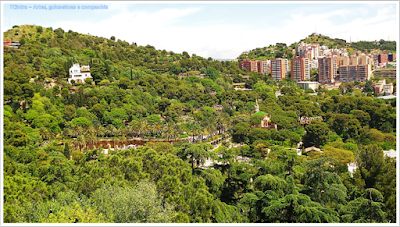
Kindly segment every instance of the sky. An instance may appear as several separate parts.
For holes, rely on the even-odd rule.
[[[350,41],[398,40],[399,31],[398,2],[384,2],[380,1],[364,2],[275,2],[138,2],[121,2],[101,1],[83,2],[21,2],[14,1],[10,2],[2,2],[2,33],[16,25],[34,24],[55,29],[60,28],[67,32],[69,30],[85,34],[108,38],[112,36],[130,43],[134,42],[141,46],[152,45],[157,49],[171,51],[178,53],[186,52],[207,58],[220,59],[235,59],[243,52],[258,48],[276,44],[277,42],[291,44],[305,38],[314,32],[334,38],[338,38]],[[62,9],[50,10],[50,6],[54,5],[85,6],[107,5],[107,9]],[[46,6],[46,9],[33,9],[35,5]],[[25,5],[27,9],[20,8]]]

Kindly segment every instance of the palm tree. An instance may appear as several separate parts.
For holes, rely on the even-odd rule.
[[[181,135],[182,131],[182,127],[179,125],[175,124],[173,127],[173,137],[175,140],[176,143],[176,139]]]
[[[74,145],[79,147],[79,150],[82,151],[84,146],[86,145],[86,139],[84,135],[79,135],[74,141]]]
[[[113,139],[114,146],[114,150],[116,150],[116,146],[117,148],[120,141],[120,138],[118,137]],[[117,147],[116,145],[117,143]]]
[[[127,137],[123,134],[119,139],[120,143],[121,141],[121,146],[124,147],[124,144],[128,141]]]
[[[114,135],[114,134],[116,130],[115,126],[111,124],[108,124],[105,130],[107,136],[111,136]]]
[[[90,134],[97,132],[96,131],[96,129],[90,125],[87,126],[83,128],[83,133]]]
[[[94,144],[96,144],[98,140],[97,136],[93,134],[89,134],[91,135],[86,136],[86,142],[90,145],[92,145],[93,149],[95,149]]]
[[[66,126],[62,132],[63,140],[65,136],[67,138],[69,135],[70,137],[73,132],[71,128],[67,128]]]
[[[217,158],[215,157],[215,153],[207,151],[213,147],[209,144],[205,143],[200,143],[198,144],[190,144],[182,146],[178,152],[178,156],[185,160],[186,160],[189,155],[190,155],[190,161],[192,169],[192,172],[194,172],[194,163],[196,162],[198,166],[204,164],[207,158]]]
[[[166,123],[168,124],[164,124],[163,127],[162,133],[162,137],[167,139],[169,143],[169,139],[173,137],[173,127],[172,123]]]
[[[195,140],[195,136],[198,136],[201,130],[201,125],[198,123],[193,123],[192,125],[191,123],[190,130],[191,131],[193,138],[193,143]]]
[[[151,126],[146,122],[142,122],[143,126],[142,124],[142,130],[143,134],[148,135],[150,135],[151,131]]]
[[[43,141],[49,139],[50,137],[50,131],[46,128],[42,127],[40,128],[39,128],[38,132],[40,135]]]
[[[101,136],[103,138],[105,134],[105,128],[100,125],[96,127],[96,136],[99,137]]]
[[[140,135],[142,128],[141,122],[140,121],[132,120],[128,125],[127,129],[129,133],[134,134],[138,136]]]
[[[121,128],[119,130],[121,136],[127,136],[128,134],[128,129],[125,127]]]
[[[162,125],[161,124],[158,124],[154,125],[154,132],[157,136],[161,134],[162,130]]]
[[[220,116],[219,115],[216,119],[215,124],[216,129],[218,130],[218,134],[221,134],[221,129],[223,129],[224,125],[224,119]]]
[[[73,130],[73,133],[74,137],[79,137],[77,136],[82,135],[84,130],[83,129],[81,126],[75,126]]]
[[[156,129],[155,125],[151,124],[149,124],[149,131],[151,136],[154,137],[156,134]]]
[[[229,115],[225,117],[223,117],[223,130],[225,134],[225,130],[226,131],[230,130],[231,126],[231,118],[229,116]]]

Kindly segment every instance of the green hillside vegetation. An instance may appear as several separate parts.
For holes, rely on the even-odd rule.
[[[373,53],[377,54],[392,53],[396,53],[396,41],[386,41],[382,39],[376,42],[374,41],[360,41],[348,43],[344,39],[332,38],[319,34],[318,35],[312,34],[306,38],[294,43],[289,46],[283,43],[278,43],[275,45],[271,45],[268,47],[260,48],[256,48],[252,50],[243,53],[237,58],[240,60],[246,59],[251,60],[263,60],[280,58],[291,59],[295,58],[295,52],[293,51],[298,44],[302,42],[307,43],[314,43],[322,45],[326,45],[330,49],[335,48],[337,49],[342,48],[346,48],[350,54],[356,53],[359,51],[363,53]]]
[[[326,223],[396,223],[396,160],[383,155],[382,149],[396,148],[396,101],[375,99],[372,92],[364,93],[356,89],[350,89],[344,94],[319,88],[316,95],[310,95],[300,88],[289,78],[278,82],[258,73],[246,73],[239,69],[237,63],[216,61],[185,53],[179,54],[149,46],[139,46],[124,41],[80,34],[75,32],[27,25],[13,28],[4,34],[4,38],[22,41],[21,49],[4,50],[3,162],[4,204],[3,216],[5,223]],[[89,64],[94,82],[67,84],[68,70],[74,63]],[[258,129],[262,116],[253,113],[257,98],[261,113],[269,113],[278,130]],[[244,74],[251,75],[245,85],[250,91],[234,90],[232,83]],[[322,117],[323,121],[314,121],[303,127],[298,120],[301,116]],[[304,152],[304,147],[320,146],[323,153]],[[347,164],[354,161],[358,164],[353,176],[347,169]],[[298,155],[295,149],[299,142],[304,142],[303,155]],[[124,145],[138,142],[135,148],[124,149]],[[206,165],[208,160],[215,160],[215,165]],[[181,77],[187,71],[192,75]],[[282,95],[274,96],[278,89]]]

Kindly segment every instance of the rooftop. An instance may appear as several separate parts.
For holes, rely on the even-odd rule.
[[[261,116],[268,115],[268,114],[262,111],[259,111],[259,112],[252,114],[256,116],[260,115]]]

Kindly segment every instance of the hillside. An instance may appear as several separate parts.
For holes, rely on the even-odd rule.
[[[195,55],[189,56],[187,52],[179,53],[174,53],[173,51],[159,50],[152,46],[136,46],[136,43],[130,43],[120,40],[115,40],[115,37],[107,38],[75,33],[71,30],[67,32],[61,29],[44,28],[39,26],[31,25],[24,25],[20,26],[14,26],[14,28],[4,33],[4,40],[15,40],[20,41],[25,49],[33,53],[33,57],[56,57],[63,56],[63,62],[68,58],[82,64],[94,64],[98,63],[103,64],[108,60],[113,60],[110,63],[114,65],[113,76],[120,76],[121,66],[126,66],[137,67],[143,69],[148,69],[160,72],[170,72],[175,75],[193,70],[205,73],[207,68],[214,68],[221,72],[231,73],[229,74],[239,73],[238,68],[233,63],[227,62],[215,61],[210,58],[206,59]],[[35,49],[46,52],[41,55],[35,55]],[[102,75],[95,77],[95,81],[103,79]]]
[[[326,45],[329,49],[336,48],[346,48],[349,53],[357,53],[357,52],[378,54],[385,53],[396,53],[396,41],[390,41],[380,40],[376,42],[374,41],[369,42],[367,41],[360,41],[356,42],[348,43],[344,40],[336,38],[332,38],[319,34],[312,34],[308,36],[308,37],[290,45],[291,46],[286,46],[286,44],[279,43],[262,48],[258,48],[245,52],[238,57],[239,60],[248,59],[253,60],[262,60],[280,58],[285,58],[290,59],[296,56],[294,50],[297,45],[302,42],[307,43],[317,43],[321,45]]]
[[[214,60],[210,58],[206,59],[196,55],[190,56],[185,52],[179,54],[172,51],[158,50],[152,46],[138,46],[134,43],[129,44],[127,41],[115,40],[115,37],[107,38],[81,34],[71,31],[66,32],[59,28],[55,30],[32,25],[23,25],[4,32],[4,40],[17,40],[22,44],[20,52],[11,50],[4,55],[5,79],[8,87],[5,91],[6,100],[10,100],[10,96],[19,96],[19,86],[27,83],[32,78],[37,78],[36,81],[42,81],[46,78],[52,78],[60,85],[62,81],[66,81],[68,69],[75,63],[90,65],[93,79],[97,84],[104,80],[112,81],[127,78],[132,79],[140,74],[175,76],[181,73],[197,74],[201,73],[214,80],[221,74],[235,76],[239,78],[243,71],[239,69],[237,63],[228,61],[222,62]],[[229,84],[229,78],[221,77],[220,85]],[[13,75],[18,75],[17,79]]]
[[[233,89],[232,82],[243,81],[237,62],[220,62],[185,53],[179,54],[149,46],[139,46],[124,41],[81,34],[76,32],[26,25],[5,32],[4,37],[22,42],[21,49],[4,48],[3,163],[3,215],[5,223],[337,223],[396,223],[396,159],[385,156],[381,150],[396,149],[396,100],[375,99],[370,83],[365,85],[365,91],[354,89],[355,83],[346,83],[346,94],[339,90],[317,89],[315,95],[310,95],[289,78],[278,82],[259,73],[251,72],[246,84],[246,91]],[[73,63],[89,64],[95,83],[88,78],[84,83],[67,82],[68,71]],[[299,118],[321,116],[324,121],[312,121],[302,126]],[[260,124],[266,112],[274,129],[265,128]],[[276,50],[288,55],[291,48],[279,43]],[[320,148],[322,152],[305,149],[313,146]],[[260,111],[254,114],[256,102]],[[370,205],[375,209],[371,216]]]

